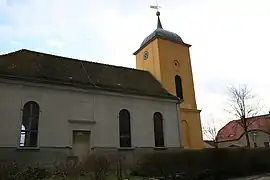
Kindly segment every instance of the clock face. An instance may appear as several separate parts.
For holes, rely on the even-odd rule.
[[[144,54],[144,60],[148,59],[148,55],[149,55],[148,51],[145,51]]]

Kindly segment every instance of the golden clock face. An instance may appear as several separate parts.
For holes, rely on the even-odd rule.
[[[149,55],[148,51],[145,51],[144,54],[144,60],[147,60]]]

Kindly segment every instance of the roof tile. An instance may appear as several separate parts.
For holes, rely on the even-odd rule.
[[[217,135],[217,140],[218,142],[227,141],[231,141],[239,139],[244,133],[244,131],[241,125],[241,121],[239,120],[235,120],[231,121],[227,124],[221,129],[219,131]],[[270,114],[267,114],[263,115],[247,118],[248,130],[249,131],[256,130],[260,130],[265,132],[270,133]]]
[[[178,99],[169,93],[149,72],[135,69],[102,64],[86,61],[52,55],[23,49],[21,50],[3,55],[0,55],[0,77],[11,77],[20,78],[38,81],[45,81],[53,83],[58,83],[76,86],[81,86],[89,88],[99,88],[104,90],[117,91],[125,93],[132,93],[150,96],[156,96],[165,98]]]

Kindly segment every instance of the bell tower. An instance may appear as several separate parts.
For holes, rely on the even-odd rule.
[[[204,148],[200,116],[200,112],[197,108],[194,86],[190,55],[189,49],[191,45],[185,43],[180,36],[175,33],[163,29],[160,18],[160,13],[157,9],[157,28],[147,37],[144,40],[141,44],[139,49],[133,54],[136,55],[136,68],[139,69],[149,71],[159,80],[163,87],[176,96],[182,101],[180,105],[182,134],[182,140],[184,147],[191,148]]]

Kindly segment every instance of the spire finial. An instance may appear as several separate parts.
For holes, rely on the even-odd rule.
[[[159,9],[161,8],[158,4],[157,0],[156,1],[156,5],[155,6],[153,5],[150,6],[150,8],[155,9],[157,10],[156,14],[158,18],[157,27],[157,28],[161,28],[162,30],[162,26],[159,16],[160,16],[160,12]]]
[[[158,17],[157,28],[159,28],[163,29],[162,26],[160,19],[159,15],[160,17],[160,12],[158,11],[157,10],[156,14]]]

